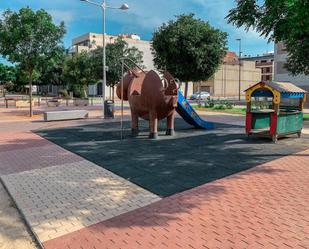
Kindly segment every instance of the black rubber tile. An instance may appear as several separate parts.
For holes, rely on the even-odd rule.
[[[305,137],[297,140],[296,136],[279,140],[278,144],[273,144],[271,140],[263,138],[252,138],[247,140],[242,127],[220,124],[216,124],[216,129],[210,131],[195,129],[180,119],[176,119],[175,125],[176,137],[165,136],[165,123],[160,121],[160,138],[156,140],[148,140],[148,125],[147,121],[141,121],[141,135],[135,139],[130,136],[130,122],[124,122],[124,139],[120,140],[120,122],[97,124],[66,128],[35,131],[41,136],[117,174],[160,196],[168,196],[221,178],[253,167],[260,164],[297,152],[304,150],[309,147],[309,139]]]

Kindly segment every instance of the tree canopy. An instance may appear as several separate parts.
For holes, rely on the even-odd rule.
[[[138,65],[143,68],[143,53],[135,47],[129,47],[127,42],[121,39],[117,39],[114,43],[106,44],[106,59],[108,68],[107,75],[107,85],[112,87],[120,81],[121,77],[121,68],[122,70],[121,58],[125,57],[130,59],[134,61]],[[102,58],[103,54],[102,48],[98,48],[92,52],[93,54],[95,65],[95,71],[97,78],[102,79],[103,72],[102,71],[103,65]],[[131,67],[135,66],[129,61],[125,62]]]
[[[14,86],[14,82],[16,82],[17,72],[16,68],[13,66],[3,65],[5,64],[0,63],[0,86],[2,86],[3,92],[5,96],[6,89],[7,90],[11,90]]]
[[[95,73],[95,63],[91,53],[84,51],[83,52],[75,54],[71,56],[67,57],[64,65],[64,69],[63,76],[65,80],[73,90],[76,97],[87,97],[87,86],[90,84],[95,84],[99,79]]]
[[[60,48],[56,51],[53,57],[48,60],[46,60],[38,66],[38,69],[40,73],[40,76],[37,81],[37,84],[46,85],[46,84],[59,85],[64,85],[65,81],[63,75],[65,64],[67,54],[66,54],[64,49]]]
[[[180,80],[184,82],[208,80],[216,71],[223,60],[227,50],[227,34],[213,27],[207,22],[200,19],[196,19],[193,14],[178,16],[176,20],[172,20],[167,23],[165,23],[154,32],[152,40],[153,46],[154,63],[158,70],[162,71],[167,70]]]
[[[29,83],[29,74],[27,70],[22,67],[22,65],[17,65],[16,68],[16,80],[14,83],[14,90],[18,92],[22,92],[26,89],[25,88]],[[36,69],[34,69],[31,76],[33,84],[38,84],[38,81],[41,75],[41,73]]]
[[[15,82],[16,78],[16,68],[13,66],[3,65],[5,64],[0,63],[0,83],[1,85],[5,85],[7,83],[11,82]]]
[[[227,17],[228,22],[232,23],[238,27],[244,27],[248,30],[252,28],[259,32],[263,36],[269,39],[269,41],[282,42],[285,44],[288,57],[285,67],[293,74],[304,74],[309,75],[309,1],[299,0],[237,0],[237,5],[235,8],[231,9]]]
[[[20,65],[24,70],[28,72],[29,80],[30,112],[30,116],[32,116],[32,81],[33,71],[37,69],[40,64],[54,57],[58,50],[62,45],[61,41],[65,32],[64,23],[61,23],[59,26],[54,24],[51,16],[44,10],[34,11],[28,7],[20,9],[17,13],[7,9],[3,14],[3,18],[0,21],[0,53],[11,62]]]

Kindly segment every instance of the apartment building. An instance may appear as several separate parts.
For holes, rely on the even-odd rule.
[[[244,57],[240,59],[243,61],[254,61],[255,63],[256,68],[260,68],[261,70],[261,81],[272,81],[274,77],[274,53],[266,53],[268,54],[259,55],[252,57]]]
[[[153,58],[151,51],[151,45],[150,41],[142,40],[138,35],[132,34],[121,34],[116,36],[110,35],[105,35],[105,40],[106,44],[112,43],[119,38],[127,42],[129,47],[135,47],[143,52],[143,57],[144,65],[148,71],[149,70],[154,69]],[[87,33],[83,35],[72,40],[72,47],[71,52],[76,52],[87,51],[98,48],[103,46],[103,35],[95,33]]]
[[[153,62],[153,57],[151,51],[151,45],[150,41],[141,40],[139,36],[135,34],[121,34],[116,36],[112,35],[105,35],[105,43],[108,44],[114,43],[119,38],[127,42],[129,47],[135,47],[143,52],[143,63],[147,70],[151,70],[155,68]],[[72,40],[72,45],[70,53],[78,53],[83,51],[87,51],[98,48],[103,46],[103,35],[96,33],[86,33]],[[93,96],[102,94],[102,87],[101,83],[96,85],[89,85],[89,95],[93,95]],[[107,97],[110,97],[111,93],[111,89],[108,87],[106,87],[105,92]]]
[[[235,52],[228,52],[225,58],[223,63],[218,70],[208,81],[194,84],[194,92],[198,91],[200,87],[200,91],[205,91],[210,92],[211,96],[218,97],[234,97],[238,96],[239,90],[239,62],[238,57]],[[241,60],[241,65],[240,69],[241,77],[241,87],[240,91],[242,96],[244,95],[244,90],[248,88],[252,85],[256,83],[261,81],[261,69],[256,67],[256,61],[245,61]]]
[[[277,81],[289,81],[306,90],[309,91],[309,76],[301,75],[293,76],[284,68],[284,64],[285,64],[288,57],[288,55],[285,49],[285,47],[283,43],[277,43],[276,45],[275,43],[274,68],[274,80]]]

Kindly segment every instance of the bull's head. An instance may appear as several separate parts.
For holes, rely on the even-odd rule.
[[[163,77],[164,77],[164,81],[166,86],[165,87],[165,95],[178,95],[178,85],[176,81],[172,75],[167,71],[165,71]]]

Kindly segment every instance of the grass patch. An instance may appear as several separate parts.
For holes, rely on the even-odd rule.
[[[240,114],[245,115],[246,113],[246,108],[240,108],[224,109],[219,109],[215,107],[196,107],[198,106],[194,107],[196,110],[203,111],[208,111],[219,112],[233,114]],[[308,118],[309,120],[309,116],[308,114]]]
[[[233,114],[238,114],[245,115],[246,113],[246,108],[240,108],[224,109],[217,109],[213,107],[212,108],[208,107],[197,107],[197,106],[193,108],[200,111],[208,111],[219,112]],[[304,113],[303,118],[305,120],[309,120],[309,113]]]
[[[303,116],[304,121],[305,120],[309,120],[309,113],[305,113]]]

